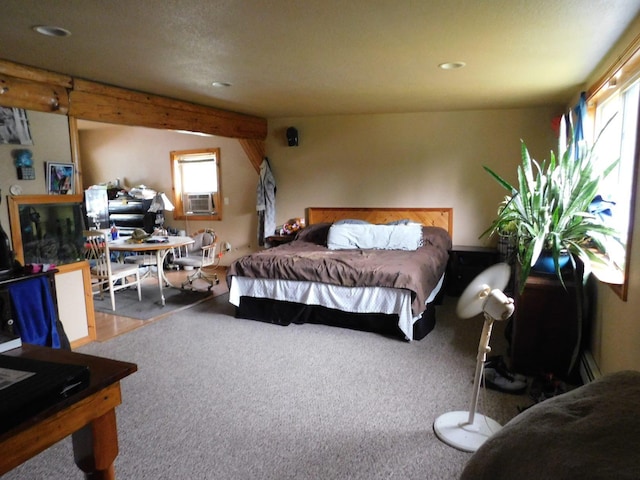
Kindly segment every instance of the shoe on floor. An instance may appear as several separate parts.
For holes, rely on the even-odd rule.
[[[527,382],[527,376],[517,373],[511,372],[508,368],[502,356],[497,356],[492,356],[487,359],[484,364],[486,368],[493,368],[502,376],[510,380],[516,380],[520,382]]]
[[[516,394],[520,394],[524,393],[527,387],[526,381],[516,380],[514,377],[508,378],[500,374],[500,373],[496,368],[490,367],[486,367],[484,370],[484,382],[487,388],[492,389],[506,393]]]

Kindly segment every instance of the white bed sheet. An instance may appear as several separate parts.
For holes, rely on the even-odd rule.
[[[313,282],[271,279],[256,279],[238,276],[233,276],[229,291],[229,302],[239,307],[241,296],[247,296],[293,302],[309,305],[317,305],[354,313],[374,313],[399,314],[398,326],[408,340],[413,340],[413,323],[421,318],[421,314],[414,317],[411,311],[411,294],[409,290],[384,287],[346,287]],[[427,299],[427,304],[434,300],[441,288],[444,280],[444,274]]]

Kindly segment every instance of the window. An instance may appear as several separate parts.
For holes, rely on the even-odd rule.
[[[218,147],[210,149],[175,151],[170,152],[170,156],[175,207],[174,214],[174,219],[210,220],[221,220],[220,153]]]
[[[636,175],[638,151],[638,114],[640,106],[640,55],[637,51],[625,64],[618,68],[616,73],[608,78],[589,98],[589,111],[595,135],[602,131],[596,146],[598,157],[608,162],[619,158],[617,169],[609,175],[605,182],[601,193],[604,200],[612,203],[612,215],[606,218],[609,225],[619,231],[622,245],[611,249],[609,256],[618,269],[617,274],[608,273],[604,278],[595,272],[598,277],[612,283],[612,287],[622,299],[626,300],[628,285],[629,267],[628,248],[632,234],[633,226],[634,208],[636,200]]]

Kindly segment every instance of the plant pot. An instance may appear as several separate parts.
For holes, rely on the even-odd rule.
[[[499,234],[498,239],[497,247],[499,258],[501,262],[505,262],[511,265],[515,262],[516,258],[517,239],[516,235],[509,235]]]
[[[544,273],[553,274],[556,272],[555,267],[553,256],[549,253],[542,252],[538,259],[532,267],[532,270],[540,273]],[[570,255],[567,253],[559,255],[558,262],[560,269],[564,268],[570,260]]]

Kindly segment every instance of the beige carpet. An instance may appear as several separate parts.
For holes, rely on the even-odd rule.
[[[455,298],[446,297],[444,305],[437,308],[437,324],[433,332],[419,342],[408,343],[370,333],[320,325],[292,325],[285,327],[233,317],[233,308],[224,294],[105,342],[86,345],[78,351],[136,362],[140,370],[123,381],[123,404],[117,408],[120,453],[115,466],[117,478],[133,480],[191,479],[212,480],[308,480],[457,479],[471,455],[443,444],[433,433],[433,421],[443,412],[468,409],[478,341],[482,327],[482,317],[460,321],[454,314]],[[84,478],[74,464],[70,440],[65,440],[5,476],[3,480],[33,479],[64,480]],[[531,405],[530,398],[487,391],[481,394],[480,411],[503,423],[517,414],[517,407]],[[494,353],[504,353],[503,323],[494,328]]]

